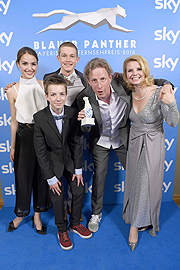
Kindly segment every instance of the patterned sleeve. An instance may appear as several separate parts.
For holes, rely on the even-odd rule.
[[[173,101],[169,104],[168,105],[163,103],[161,103],[161,108],[163,115],[163,117],[166,122],[169,126],[174,127],[178,124],[179,120],[179,114],[177,106],[176,100]]]

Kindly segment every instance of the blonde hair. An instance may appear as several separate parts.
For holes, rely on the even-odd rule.
[[[106,60],[101,58],[95,58],[91,60],[90,60],[87,64],[84,70],[84,78],[85,76],[86,80],[89,80],[89,76],[91,71],[96,68],[105,68],[108,74],[109,77],[112,73],[113,72],[112,69]]]
[[[123,78],[126,84],[129,89],[134,90],[134,85],[128,82],[127,75],[127,64],[132,61],[137,61],[140,66],[144,74],[145,79],[144,80],[141,85],[150,86],[154,84],[154,81],[153,76],[150,76],[150,72],[149,67],[147,60],[140,55],[134,55],[125,59],[124,63],[123,64]]]

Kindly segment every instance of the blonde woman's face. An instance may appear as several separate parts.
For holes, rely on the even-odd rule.
[[[143,72],[141,67],[137,61],[131,61],[127,64],[126,73],[127,79],[129,83],[135,86],[135,85],[139,85],[140,84],[144,81],[145,77],[144,72]]]

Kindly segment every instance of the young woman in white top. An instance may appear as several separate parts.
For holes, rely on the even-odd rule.
[[[21,76],[19,81],[7,91],[7,95],[10,106],[11,114],[11,148],[10,157],[12,162],[14,162],[14,167],[16,190],[16,203],[14,212],[17,217],[9,223],[8,231],[15,231],[21,222],[30,212],[31,196],[33,190],[33,199],[34,215],[32,218],[33,228],[35,223],[37,233],[42,234],[46,234],[45,227],[41,224],[40,213],[48,210],[51,206],[48,189],[47,182],[43,180],[35,154],[33,141],[34,125],[33,114],[47,106],[42,82],[36,79],[35,75],[37,71],[38,63],[38,58],[36,52],[32,49],[28,47],[23,47],[18,51],[16,63],[21,72]]]

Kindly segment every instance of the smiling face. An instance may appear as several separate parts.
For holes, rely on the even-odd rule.
[[[55,113],[59,115],[62,111],[63,107],[65,104],[67,96],[66,91],[66,89],[64,85],[62,84],[58,85],[49,85],[48,88],[48,94],[46,94],[46,98],[49,102],[52,109]]]
[[[61,71],[63,75],[67,77],[72,74],[75,68],[75,67],[79,60],[79,57],[77,57],[76,50],[75,48],[71,47],[63,47],[60,49],[60,53],[57,57],[57,58],[61,65]]]
[[[144,72],[143,72],[141,67],[139,63],[136,61],[131,61],[127,63],[126,72],[126,76],[129,83],[135,86],[141,85],[143,82],[145,78]]]
[[[90,72],[88,82],[99,99],[102,100],[107,101],[110,96],[111,91],[110,86],[111,81],[112,77],[112,75],[108,75],[108,74],[105,68],[97,67]]]
[[[17,63],[18,68],[20,68],[22,74],[21,77],[25,79],[32,79],[35,75],[37,71],[38,63],[38,62],[35,56],[31,55],[32,54],[25,53],[20,59]]]

